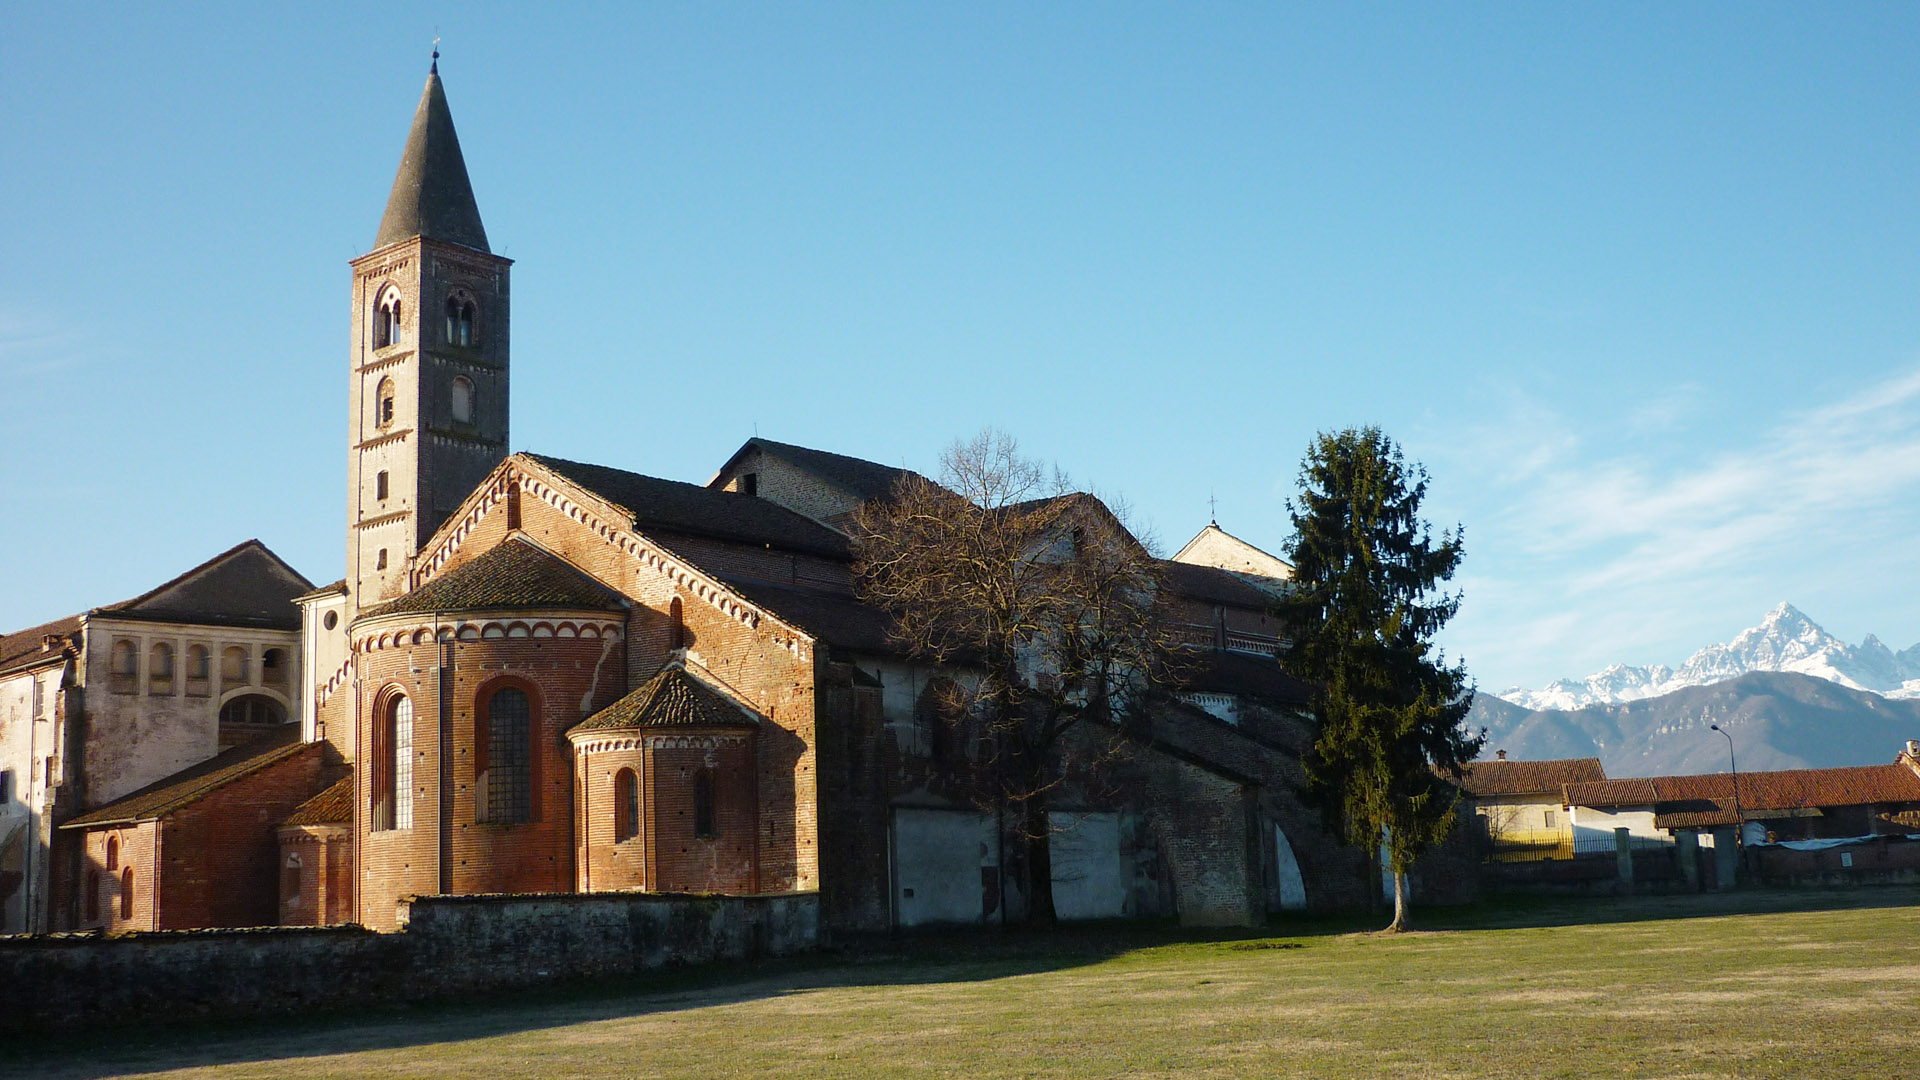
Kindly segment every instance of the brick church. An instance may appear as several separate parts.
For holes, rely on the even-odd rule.
[[[256,543],[188,572],[187,583],[223,573],[227,584],[169,610],[171,638],[110,609],[0,638],[0,754],[11,754],[22,729],[35,739],[0,816],[0,889],[12,884],[7,930],[350,923],[395,929],[397,899],[413,894],[644,891],[818,894],[829,931],[998,922],[1022,916],[1020,837],[995,799],[978,744],[956,737],[933,700],[949,672],[903,652],[883,613],[855,595],[847,519],[862,503],[889,495],[902,470],[821,450],[750,438],[703,484],[509,450],[511,261],[491,252],[437,69],[429,75],[371,251],[351,263],[345,579],[317,590]],[[1077,778],[1052,796],[1054,897],[1062,918],[1175,917],[1190,923],[1249,924],[1276,910],[1363,905],[1370,896],[1368,859],[1335,843],[1300,800],[1307,695],[1278,669],[1271,603],[1287,564],[1210,525],[1163,566],[1159,611],[1192,653],[1188,680],[1156,706],[1098,782]],[[87,778],[95,760],[148,760],[155,724],[101,725],[110,707],[141,715],[166,707],[197,733],[166,760],[109,783]],[[205,660],[236,634],[236,665],[213,680]],[[15,710],[10,686],[48,688]],[[246,596],[247,613],[214,611],[229,596]],[[200,664],[175,681],[176,648]]]

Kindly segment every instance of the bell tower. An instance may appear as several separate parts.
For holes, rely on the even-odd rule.
[[[444,520],[508,453],[509,405],[510,260],[491,254],[437,68],[437,50],[372,250],[351,262],[347,587],[349,616],[405,593],[409,560]]]

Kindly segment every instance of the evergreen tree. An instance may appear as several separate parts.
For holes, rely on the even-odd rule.
[[[1460,727],[1474,698],[1463,664],[1449,666],[1431,639],[1457,611],[1460,595],[1439,590],[1458,568],[1463,552],[1460,528],[1434,536],[1419,512],[1429,481],[1424,467],[1406,462],[1399,448],[1376,427],[1319,434],[1302,463],[1299,499],[1288,503],[1296,533],[1286,549],[1295,569],[1292,590],[1282,606],[1291,639],[1284,662],[1315,689],[1319,731],[1305,762],[1309,794],[1346,842],[1369,849],[1384,842],[1395,884],[1394,932],[1407,928],[1407,871],[1419,854],[1448,835],[1455,817],[1455,790],[1438,773],[1457,776],[1485,742]]]

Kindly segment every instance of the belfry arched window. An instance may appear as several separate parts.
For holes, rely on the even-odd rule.
[[[471,296],[463,291],[456,291],[448,296],[445,308],[447,344],[458,346],[471,346],[477,342],[476,329],[477,307]]]
[[[380,296],[373,314],[373,347],[378,349],[399,343],[401,339],[402,301],[398,289],[389,287]]]
[[[377,426],[384,428],[392,424],[395,413],[395,384],[391,378],[383,378],[378,385],[376,395],[376,409],[375,418]]]
[[[458,376],[452,381],[450,395],[451,418],[456,423],[466,424],[473,422],[475,411],[475,395],[473,383],[464,376]]]

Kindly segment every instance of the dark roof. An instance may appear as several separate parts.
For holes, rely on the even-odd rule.
[[[415,113],[394,183],[373,247],[377,249],[418,236],[450,242],[483,251],[490,251],[436,64],[430,73]]]
[[[741,703],[679,662],[670,664],[642,686],[613,704],[581,721],[569,733],[661,727],[757,727],[759,722]]]
[[[350,773],[298,807],[279,824],[286,826],[318,825],[344,823],[351,820],[354,785],[353,777]]]
[[[807,589],[743,579],[724,579],[727,586],[750,601],[822,642],[845,649],[880,654],[900,654],[903,647],[891,638],[892,619],[884,610],[864,604],[848,593]]]
[[[1745,818],[1778,817],[1780,812],[1847,806],[1920,803],[1920,776],[1903,763],[1871,766],[1739,773],[1737,802]],[[1731,773],[1620,779],[1567,785],[1567,804],[1600,808],[1651,805],[1657,815],[1673,818],[1684,814],[1688,825],[1733,824],[1736,820],[1734,783]]]
[[[296,601],[332,595],[344,595],[348,592],[345,579],[341,579],[327,585],[316,588],[295,598]]]
[[[755,437],[748,440],[722,467],[714,482],[718,482],[743,455],[753,450],[778,458],[866,500],[887,497],[901,479],[916,476],[912,471],[845,455]]]
[[[1549,793],[1560,796],[1564,785],[1606,781],[1604,770],[1598,758],[1584,758],[1529,761],[1496,759],[1471,762],[1463,766],[1463,773],[1455,782],[1469,794],[1477,796]]]
[[[1264,611],[1273,607],[1275,600],[1273,596],[1252,585],[1230,571],[1208,566],[1175,562],[1171,560],[1155,560],[1171,592],[1186,598],[1214,604]]]
[[[64,829],[161,818],[228,785],[317,745],[300,742],[301,726],[297,721],[279,725],[277,730],[165,778],[66,823]]]
[[[746,543],[838,559],[850,558],[848,542],[844,535],[769,500],[605,467],[534,454],[519,455],[588,490],[629,514],[635,527],[647,532],[666,531]]]
[[[78,634],[82,628],[83,616],[75,615],[0,636],[0,673],[28,668],[59,658],[62,652],[57,641],[50,650],[44,647],[47,637],[62,638]]]
[[[624,605],[620,595],[565,561],[545,551],[523,537],[515,534],[473,560],[458,566],[395,601],[373,608],[360,617],[374,618],[392,614],[538,608],[620,610]]]
[[[249,539],[135,598],[97,609],[88,614],[157,621],[246,626],[296,630],[302,625],[295,599],[311,591],[313,584],[256,539]]]
[[[1277,661],[1266,656],[1215,649],[1183,651],[1182,689],[1237,694],[1266,700],[1276,704],[1295,707],[1311,705],[1313,691],[1306,683],[1286,673]]]
[[[311,583],[258,540],[250,538],[134,598],[0,636],[0,673],[32,667],[57,657],[59,652],[43,650],[43,639],[49,635],[68,636],[79,634],[88,615],[139,620],[296,630],[301,627],[300,613],[292,600],[311,589]]]

